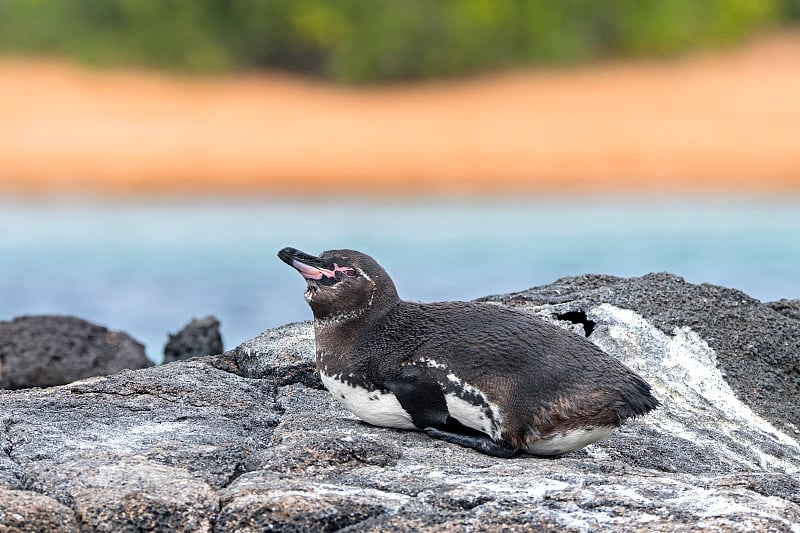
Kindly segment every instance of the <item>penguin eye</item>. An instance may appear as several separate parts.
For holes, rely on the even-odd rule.
[[[352,278],[357,276],[356,270],[348,268],[343,270],[345,276]]]

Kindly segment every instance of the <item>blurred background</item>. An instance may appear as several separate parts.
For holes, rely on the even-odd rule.
[[[670,271],[696,283],[726,284],[764,301],[800,296],[800,0],[423,1],[365,0],[0,0],[0,321],[24,314],[71,314],[128,333],[146,344],[149,357],[159,362],[166,337],[194,317],[218,316],[227,349],[273,326],[309,318],[302,279],[274,257],[287,244],[314,253],[333,248],[355,248],[375,256],[394,277],[403,298],[419,300],[465,299],[518,290],[585,273],[637,276],[653,271]]]

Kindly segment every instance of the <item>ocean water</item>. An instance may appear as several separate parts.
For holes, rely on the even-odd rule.
[[[303,296],[305,281],[276,257],[277,250],[288,245],[314,254],[331,248],[354,248],[373,255],[391,274],[403,298],[424,301],[468,299],[549,283],[561,277],[589,273],[637,276],[654,271],[670,271],[694,283],[706,282],[734,287],[764,301],[800,297],[800,199],[688,199],[666,198],[590,199],[551,198],[484,201],[293,200],[287,199],[241,201],[102,201],[96,200],[0,201],[0,321],[24,314],[70,314],[128,333],[145,344],[149,358],[159,362],[168,333],[177,331],[192,318],[212,314],[220,318],[226,350],[274,325],[311,318]]]

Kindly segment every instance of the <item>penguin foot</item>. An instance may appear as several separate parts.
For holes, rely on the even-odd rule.
[[[487,436],[469,435],[459,434],[441,430],[433,427],[428,427],[423,430],[430,437],[454,444],[473,449],[484,454],[501,458],[510,458],[516,456],[519,450],[502,447],[492,440]]]

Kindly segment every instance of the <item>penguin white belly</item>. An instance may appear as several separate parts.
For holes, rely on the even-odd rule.
[[[604,438],[611,434],[615,428],[611,426],[599,426],[591,428],[578,428],[567,431],[563,433],[558,433],[533,442],[527,446],[526,452],[537,455],[559,455],[580,449],[586,446]]]
[[[338,376],[329,376],[321,372],[320,376],[323,384],[333,397],[348,410],[360,419],[372,425],[405,429],[417,429],[413,423],[411,417],[402,407],[393,393],[385,393],[378,390],[371,390],[345,382]]]

